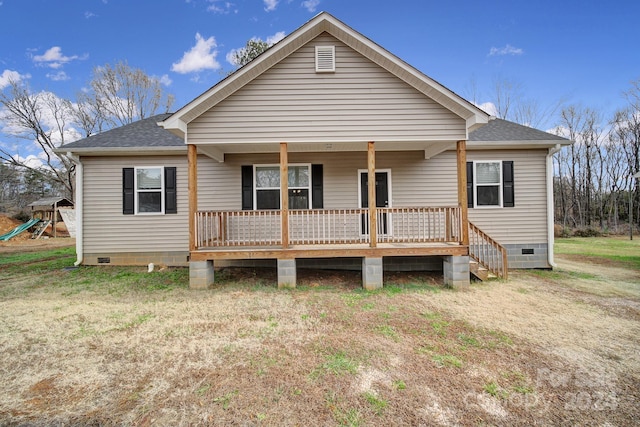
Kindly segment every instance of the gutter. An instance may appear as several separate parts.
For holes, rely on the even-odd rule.
[[[83,165],[80,160],[80,156],[76,156],[67,151],[66,156],[76,164],[76,191],[75,200],[76,222],[76,249],[77,259],[73,266],[79,266],[83,261]]]
[[[547,251],[548,255],[548,263],[553,268],[557,267],[554,261],[554,242],[555,238],[554,233],[554,206],[553,183],[553,155],[561,150],[561,144],[556,144],[555,146],[548,149],[548,153],[546,157],[546,162],[547,198],[547,231],[548,235],[547,239],[548,243]]]

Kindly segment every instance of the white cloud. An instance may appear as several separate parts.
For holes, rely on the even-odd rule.
[[[278,4],[279,0],[263,0],[265,6],[264,10],[268,12],[273,11],[275,10]]]
[[[317,6],[320,4],[320,0],[306,0],[302,2],[302,6],[308,10],[310,12],[314,12],[317,10]]]
[[[62,55],[62,51],[60,46],[54,46],[49,49],[42,55],[36,55],[32,57],[33,61],[40,65],[49,67],[55,69],[61,68],[65,64],[74,60],[82,59],[86,58],[86,54],[83,58],[77,55],[69,56]]]
[[[19,163],[23,164],[28,167],[35,169],[39,169],[43,167],[44,165],[43,161],[36,156],[34,155],[29,155],[25,158],[17,154],[13,156]]]
[[[491,47],[489,54],[489,56],[501,56],[508,55],[515,56],[522,55],[525,51],[521,48],[517,48],[508,44],[504,47],[499,48],[495,47]]]
[[[485,102],[480,104],[476,104],[476,106],[480,108],[484,111],[492,116],[497,116],[498,112],[496,107],[494,103],[490,102]]]
[[[70,79],[70,77],[63,71],[61,70],[55,73],[48,73],[47,72],[46,77],[54,81],[65,81]]]
[[[218,52],[215,49],[217,45],[214,37],[209,37],[208,39],[204,39],[199,33],[196,33],[196,44],[187,53],[186,51],[180,61],[172,64],[171,71],[183,74],[194,72],[198,72],[209,69],[210,70],[217,70],[221,67],[216,58]]]
[[[94,13],[89,11],[86,11],[84,14],[85,18],[88,19],[98,16]]]
[[[158,80],[161,84],[168,87],[169,86],[172,84],[172,81],[167,74],[163,74]]]
[[[228,14],[232,12],[238,14],[238,9],[236,8],[234,3],[228,1],[216,0],[208,0],[211,4],[207,7],[207,11],[219,14]]]
[[[23,75],[16,71],[5,69],[0,76],[0,91],[7,87],[13,82],[19,82],[23,80],[32,77],[28,74]]]
[[[266,42],[270,45],[272,45],[278,42],[283,39],[286,35],[284,31],[280,31],[271,36],[267,37]]]

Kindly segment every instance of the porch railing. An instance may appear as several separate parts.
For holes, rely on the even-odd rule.
[[[498,277],[508,279],[508,260],[506,248],[505,248],[474,224],[469,223],[469,249],[470,257],[476,261],[485,268]]]
[[[209,248],[243,246],[259,247],[281,245],[281,210],[262,210],[258,211],[196,211],[196,248]],[[461,242],[461,212],[459,207],[411,207],[407,208],[377,208],[377,241],[381,243],[410,243]],[[289,244],[294,245],[363,244],[370,244],[369,223],[369,209],[310,209],[310,210],[289,210]]]

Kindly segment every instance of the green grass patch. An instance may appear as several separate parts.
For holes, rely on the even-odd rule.
[[[630,240],[626,237],[605,237],[579,238],[560,238],[556,239],[554,249],[557,254],[564,254],[579,255],[592,258],[617,262],[635,270],[640,270],[640,240]]]
[[[460,359],[453,355],[447,354],[444,355],[436,354],[432,356],[432,360],[435,362],[438,367],[447,367],[462,368],[463,363]]]
[[[377,327],[376,326],[376,331],[386,337],[391,339],[396,342],[400,341],[400,339],[399,335],[393,326],[387,325],[381,325]]]
[[[315,379],[327,373],[330,373],[337,376],[348,374],[356,374],[359,364],[356,360],[350,357],[343,351],[339,351],[325,355],[325,362],[313,370],[311,374],[310,373],[311,378]]]
[[[7,265],[23,264],[37,262],[44,260],[48,260],[52,258],[67,258],[75,256],[75,247],[66,247],[64,248],[59,248],[50,250],[34,252],[15,253],[3,254],[0,260],[0,266]]]
[[[369,392],[364,393],[364,397],[367,401],[373,410],[376,415],[381,415],[388,404],[388,402],[375,395],[376,394]]]

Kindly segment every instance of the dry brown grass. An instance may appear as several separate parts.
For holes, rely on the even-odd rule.
[[[189,291],[181,283],[164,289],[165,273],[184,281],[187,276],[178,272],[142,273],[143,269],[88,268],[67,272],[52,268],[22,268],[0,273],[0,425],[18,425],[434,425],[633,425],[640,415],[640,344],[640,284],[631,271],[616,294],[596,292],[606,280],[594,273],[586,277],[578,260],[571,258],[556,272],[516,272],[510,281],[474,285],[466,293],[441,289],[438,276],[414,274],[386,277],[402,286],[389,286],[379,293],[361,292],[358,274],[299,272],[302,287],[293,291],[276,291],[272,270],[228,270],[218,275],[222,282],[212,291]]]

